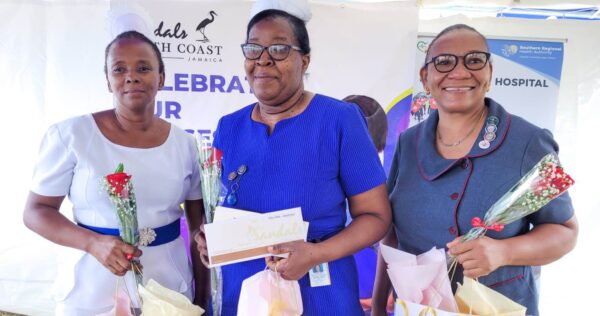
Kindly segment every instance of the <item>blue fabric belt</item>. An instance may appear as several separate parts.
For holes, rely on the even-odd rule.
[[[170,242],[174,240],[180,236],[180,219],[178,219],[173,222],[164,226],[152,229],[156,232],[156,239],[147,246],[158,246]],[[100,234],[106,235],[119,236],[119,229],[89,226],[81,223],[77,223],[77,225]]]

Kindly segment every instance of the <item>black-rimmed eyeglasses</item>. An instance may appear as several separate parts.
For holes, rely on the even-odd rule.
[[[301,48],[296,46],[284,44],[274,44],[267,47],[262,46],[257,44],[250,43],[241,44],[242,51],[245,58],[251,60],[255,60],[259,59],[263,52],[267,50],[268,55],[275,61],[281,61],[285,59],[289,56],[291,49],[293,49],[301,52],[303,50]]]
[[[458,56],[451,54],[442,54],[434,57],[429,61],[425,63],[424,67],[427,67],[428,64],[432,63],[437,71],[441,73],[446,73],[450,72],[455,68],[458,63],[458,59],[462,57],[464,66],[469,70],[475,71],[483,69],[489,60],[491,54],[487,52],[474,51],[468,53],[463,56]]]

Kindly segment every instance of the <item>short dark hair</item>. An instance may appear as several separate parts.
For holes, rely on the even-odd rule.
[[[386,113],[380,104],[372,98],[362,95],[351,95],[344,98],[343,101],[356,104],[363,114],[366,120],[369,133],[372,140],[378,152],[382,152],[385,148],[388,129],[388,125]]]
[[[438,39],[444,35],[453,31],[462,30],[467,30],[475,33],[481,37],[484,41],[486,48],[486,49],[489,53],[489,48],[486,37],[474,28],[468,25],[464,24],[455,24],[450,26],[449,26],[444,29],[436,35],[434,39],[430,42],[428,47],[424,63],[427,63],[429,59],[430,55],[429,56],[430,49]]]
[[[310,48],[309,38],[308,33],[305,22],[297,17],[290,14],[284,11],[272,9],[268,9],[260,12],[253,17],[249,22],[247,28],[246,41],[247,43],[250,31],[254,25],[263,20],[268,19],[281,18],[285,19],[289,23],[300,48],[303,54],[309,54],[311,49]]]
[[[122,39],[136,39],[141,41],[150,45],[155,53],[158,61],[159,67],[159,73],[165,73],[165,68],[161,53],[157,46],[147,37],[141,33],[134,31],[127,31],[122,33],[117,36],[106,46],[105,53],[105,58],[104,71],[106,75],[108,73],[107,60],[109,51],[113,44]]]

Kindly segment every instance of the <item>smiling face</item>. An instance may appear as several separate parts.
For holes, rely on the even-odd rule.
[[[122,106],[134,112],[153,111],[155,98],[157,91],[163,87],[164,81],[164,73],[159,73],[159,65],[158,58],[150,44],[144,42],[137,39],[120,39],[112,44],[108,52],[107,59],[107,78],[109,91],[113,93],[116,107]]]
[[[420,72],[421,81],[425,89],[430,92],[436,101],[439,109],[448,113],[473,111],[484,104],[485,95],[489,88],[492,75],[492,65],[488,62],[483,69],[474,71],[467,69],[464,65],[462,56],[470,52],[477,51],[487,52],[488,50],[484,38],[475,32],[465,29],[458,29],[449,32],[438,38],[429,49],[428,54],[428,61],[432,58],[442,54],[452,54],[460,57],[458,63],[454,69],[447,73],[441,73],[435,69],[434,63],[429,63],[426,67],[422,68]]]
[[[246,75],[255,95],[261,104],[273,106],[277,106],[287,101],[297,92],[304,89],[303,84],[303,76],[310,62],[310,55],[292,49],[287,58],[281,61],[273,61],[265,49],[259,59],[255,60],[245,60],[245,67]],[[284,44],[298,46],[297,41],[290,24],[287,20],[281,17],[267,18],[256,23],[249,32],[247,42],[267,47],[274,44]]]

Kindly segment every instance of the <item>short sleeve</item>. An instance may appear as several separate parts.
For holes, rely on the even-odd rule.
[[[385,183],[385,173],[374,145],[368,133],[365,120],[356,106],[352,106],[342,112],[340,119],[341,132],[340,137],[340,174],[342,187],[347,196],[353,196],[367,191],[377,186]]]
[[[395,150],[387,181],[387,190],[389,196],[393,191],[398,180],[399,169],[401,153],[401,137],[399,137],[398,141],[397,141]]]
[[[533,135],[528,144],[522,161],[521,174],[524,175],[536,165],[543,157],[549,153],[554,153],[558,154],[559,148],[550,131],[545,129],[541,129]],[[567,191],[553,200],[536,212],[527,217],[530,223],[534,225],[549,223],[554,223],[558,224],[563,223],[570,219],[574,215],[574,211],[571,199]]]
[[[213,135],[213,141],[212,146],[221,150],[223,150],[222,145],[222,138],[223,131],[222,124],[223,118],[220,118],[218,122],[217,127]]]
[[[37,194],[47,196],[64,196],[68,195],[72,181],[76,162],[76,158],[72,151],[66,146],[63,138],[57,125],[53,125],[47,131],[43,138],[40,148],[36,165],[34,170],[31,191]]]
[[[190,136],[189,146],[190,158],[192,166],[191,181],[190,186],[190,190],[185,200],[198,200],[202,199],[201,182],[201,178],[199,164],[199,155],[198,150],[195,143]]]

